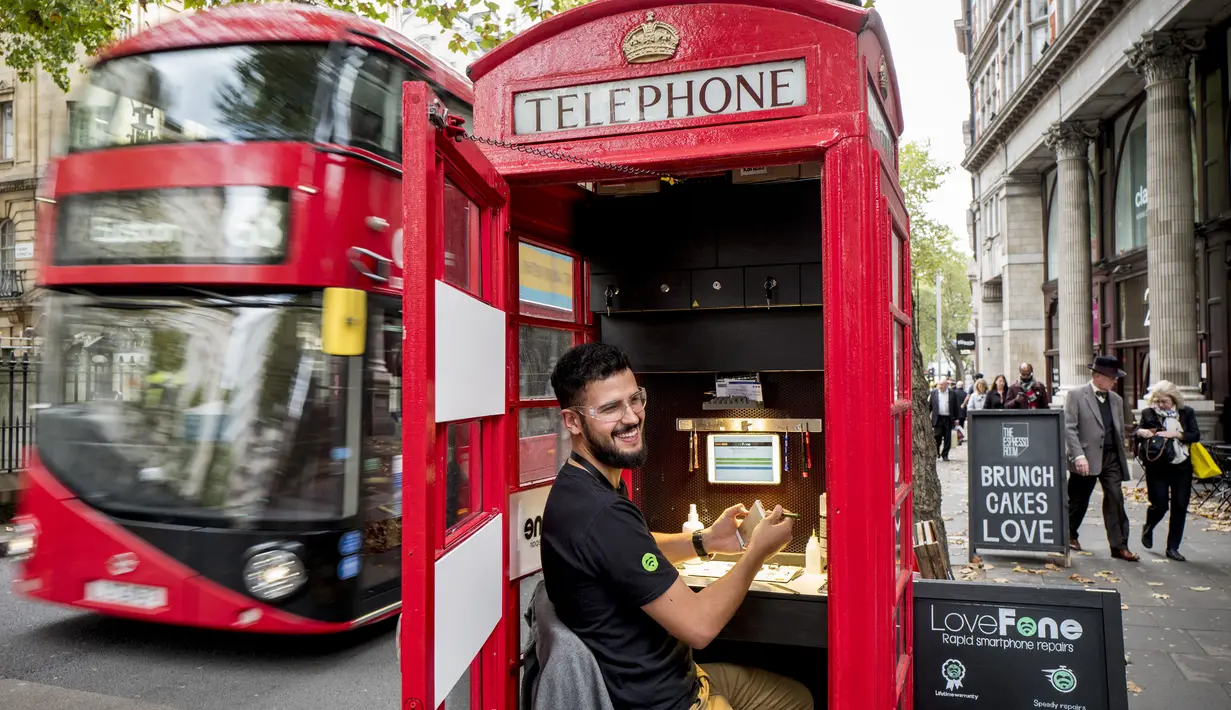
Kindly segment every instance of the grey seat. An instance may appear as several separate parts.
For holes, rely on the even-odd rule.
[[[545,584],[539,581],[525,616],[530,629],[530,643],[524,658],[520,705],[523,710],[614,710],[601,671],[592,653],[582,640],[560,621],[546,592]]]

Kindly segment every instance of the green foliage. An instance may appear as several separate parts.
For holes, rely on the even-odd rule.
[[[911,255],[913,276],[917,297],[914,313],[914,323],[926,363],[936,360],[935,332],[936,324],[936,275],[941,274],[942,340],[951,344],[957,333],[967,328],[971,314],[971,293],[966,271],[966,257],[956,249],[955,236],[949,227],[931,217],[926,211],[932,196],[953,168],[940,162],[931,155],[930,141],[905,143],[900,150],[900,181],[911,222]],[[960,362],[955,349],[947,347],[949,360]],[[962,373],[960,366],[954,375]]]
[[[0,0],[0,59],[16,72],[20,81],[31,81],[41,65],[61,89],[67,91],[69,87],[68,68],[77,61],[79,48],[87,54],[94,54],[111,40],[125,23],[130,3],[125,0]]]

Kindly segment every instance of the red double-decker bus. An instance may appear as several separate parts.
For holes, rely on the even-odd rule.
[[[11,548],[26,558],[15,589],[31,598],[174,624],[280,632],[336,632],[398,613],[401,597],[401,181],[403,81],[427,81],[455,114],[470,116],[471,86],[465,79],[395,32],[354,16],[300,5],[231,7],[184,17],[124,40],[101,57],[73,104],[67,153],[54,164],[40,196],[40,268],[46,308],[40,329],[45,349],[38,396],[38,430]],[[469,446],[463,429],[441,465],[465,469]],[[452,516],[467,513],[470,494],[464,482],[449,494]],[[348,318],[330,325],[329,304],[344,297]],[[336,326],[348,346],[325,348],[323,331]],[[458,253],[478,248],[463,230],[449,242]],[[463,218],[467,203],[459,194],[442,208]]]

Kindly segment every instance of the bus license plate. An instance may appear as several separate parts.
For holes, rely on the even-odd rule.
[[[166,588],[108,581],[104,580],[91,581],[85,585],[85,601],[102,603],[147,610],[158,609],[167,605],[167,592]]]

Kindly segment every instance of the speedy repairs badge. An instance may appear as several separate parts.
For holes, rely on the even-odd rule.
[[[1077,687],[1077,680],[1075,674],[1066,667],[1062,665],[1058,669],[1042,671],[1047,675],[1048,680],[1054,689],[1063,693],[1070,693]]]

